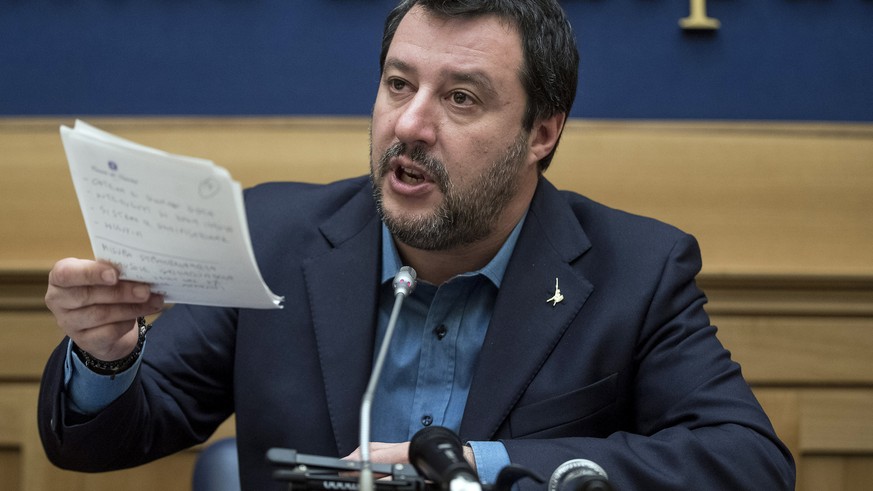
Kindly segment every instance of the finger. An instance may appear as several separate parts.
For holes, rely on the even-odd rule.
[[[343,460],[360,460],[360,447],[358,447],[351,453],[345,457],[343,457]]]
[[[109,263],[73,258],[68,258],[57,261],[49,274],[49,284],[63,288],[91,285],[114,285],[118,280],[118,271]]]
[[[146,301],[141,303],[122,303],[94,304],[74,309],[53,311],[59,326],[65,333],[69,335],[89,329],[119,323],[127,325],[138,317],[151,315],[160,312],[164,305],[164,301],[161,295],[153,294],[148,296]]]
[[[60,309],[72,309],[100,301],[100,295],[93,300],[94,293],[106,293],[113,292],[112,287],[118,285],[118,273],[112,265],[95,261],[72,258],[66,258],[56,263],[49,274],[49,280],[45,298],[47,306],[55,313]],[[126,301],[131,302],[143,301],[148,299],[139,288],[136,294],[139,298],[124,299],[123,295],[114,300],[110,298],[109,303]],[[118,291],[123,294],[131,290],[131,286]]]
[[[152,296],[149,285],[143,283],[127,281],[122,281],[110,286],[97,285],[61,288],[56,286],[50,285],[46,293],[46,303],[53,312],[60,310],[71,310],[98,304],[143,303],[148,302]]]
[[[397,443],[389,443],[373,442],[370,447],[371,461],[377,463],[386,463],[390,464],[401,463],[408,463],[408,456],[409,442]]]
[[[361,457],[360,446],[351,453],[345,457],[340,460],[345,460],[355,462],[361,462]],[[357,476],[360,474],[359,471],[345,471],[337,473],[339,476],[349,478]],[[371,462],[377,462],[372,458],[372,454],[375,445],[379,445],[378,443],[374,443],[370,445],[371,453]],[[380,473],[377,473],[376,476],[382,476],[378,479],[383,479],[390,478],[390,475],[384,475]]]

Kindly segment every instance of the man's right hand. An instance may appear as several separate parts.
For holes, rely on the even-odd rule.
[[[80,348],[95,358],[106,361],[113,361],[124,357],[132,352],[137,342],[136,318],[160,312],[164,304],[163,296],[151,293],[148,284],[119,280],[119,273],[110,263],[68,258],[57,262],[50,272],[45,302],[54,315],[59,327]]]

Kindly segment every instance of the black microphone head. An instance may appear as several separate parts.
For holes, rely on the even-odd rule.
[[[429,426],[418,431],[411,439],[409,452],[411,458],[427,445],[433,442],[440,443],[448,442],[459,448],[462,446],[461,440],[457,434],[448,428],[441,426]]]
[[[417,281],[417,272],[411,267],[403,265],[395,276],[393,283],[394,292],[395,296],[402,293],[405,296],[409,296],[415,288]]]
[[[549,481],[548,487],[548,491],[602,490],[606,491],[612,489],[608,482],[608,476],[605,470],[600,466],[594,462],[586,459],[574,459],[561,464],[553,473]]]
[[[457,478],[478,483],[478,477],[475,471],[464,457],[461,440],[453,431],[441,426],[431,426],[418,431],[411,440],[409,448],[409,461],[424,477],[440,484],[444,485]]]

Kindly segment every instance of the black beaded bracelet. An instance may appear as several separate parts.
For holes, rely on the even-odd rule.
[[[152,325],[147,323],[144,317],[138,317],[137,324],[139,330],[137,343],[133,351],[128,355],[123,358],[112,361],[105,361],[97,359],[73,343],[72,350],[89,370],[101,375],[109,375],[113,380],[117,374],[123,372],[132,366],[141,354],[144,345],[146,333],[151,329]]]

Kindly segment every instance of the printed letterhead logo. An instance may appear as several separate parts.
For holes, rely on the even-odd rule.
[[[201,198],[210,198],[214,196],[219,192],[220,188],[218,181],[216,179],[209,177],[211,178],[204,179],[199,185],[198,191]]]

